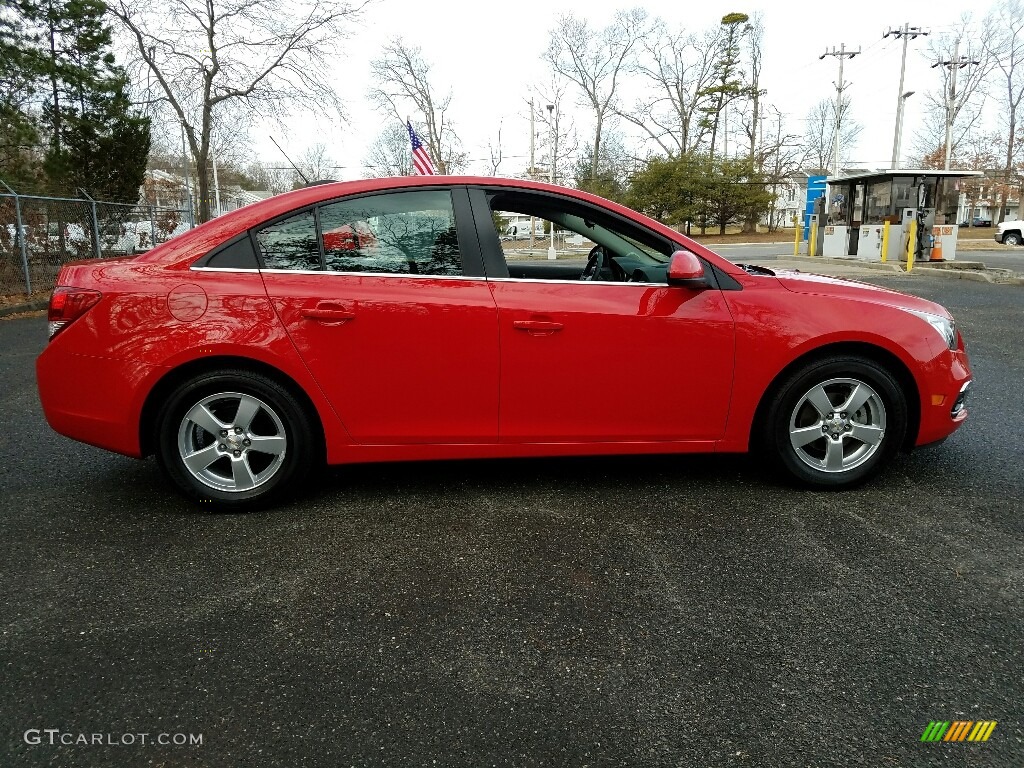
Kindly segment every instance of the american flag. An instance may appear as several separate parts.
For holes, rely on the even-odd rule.
[[[436,172],[433,164],[425,148],[412,127],[411,122],[407,122],[407,126],[411,143],[414,174],[419,175],[434,175]]]

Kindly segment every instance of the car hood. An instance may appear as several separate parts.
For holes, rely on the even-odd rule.
[[[942,305],[914,296],[854,280],[785,270],[778,270],[775,277],[783,287],[795,293],[834,296],[938,315],[944,317],[950,317],[949,313]]]

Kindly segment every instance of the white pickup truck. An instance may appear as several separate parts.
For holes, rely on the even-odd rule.
[[[994,235],[995,242],[1016,246],[1024,244],[1024,221],[1016,220],[1008,220],[999,224]]]

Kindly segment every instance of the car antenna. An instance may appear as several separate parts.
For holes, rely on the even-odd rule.
[[[300,177],[306,185],[309,185],[309,180],[298,167],[292,161],[276,141],[272,135],[268,136],[275,145]]]

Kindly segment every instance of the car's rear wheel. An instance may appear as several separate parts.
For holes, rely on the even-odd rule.
[[[304,476],[315,459],[310,420],[302,407],[287,389],[268,377],[247,371],[223,371],[206,374],[181,384],[170,396],[157,421],[157,459],[162,469],[179,488],[192,498],[224,508],[243,509],[256,507],[280,498]]]
[[[858,357],[844,357],[815,361],[801,368],[783,382],[775,392],[767,413],[765,436],[775,459],[792,477],[806,484],[822,487],[842,487],[863,481],[884,467],[898,450],[907,429],[907,402],[899,384],[887,370],[873,361]]]

